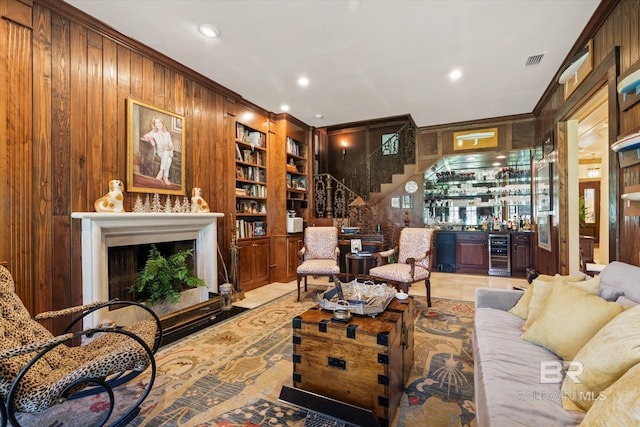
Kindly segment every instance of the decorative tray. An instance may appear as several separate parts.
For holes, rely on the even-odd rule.
[[[376,284],[370,281],[362,283],[356,280],[346,283],[336,282],[336,287],[330,289],[322,293],[317,293],[317,299],[322,309],[333,311],[339,311],[348,310],[351,314],[366,315],[373,317],[385,310],[397,293],[396,289],[385,284]]]

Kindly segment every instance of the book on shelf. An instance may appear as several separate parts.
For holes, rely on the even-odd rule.
[[[242,219],[236,219],[236,238],[240,239],[244,238],[259,237],[266,236],[266,223],[263,221],[249,221]]]

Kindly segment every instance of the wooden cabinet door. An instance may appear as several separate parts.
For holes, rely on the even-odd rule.
[[[246,287],[252,284],[254,277],[254,272],[255,268],[254,266],[255,252],[252,241],[248,241],[244,242],[239,242],[237,246],[239,259],[238,269],[239,285],[241,289],[246,290]]]
[[[469,271],[467,272],[487,273],[488,269],[488,260],[487,237],[485,233],[458,233],[456,236],[456,257],[457,271],[462,272]]]
[[[531,267],[532,261],[531,240],[531,236],[526,234],[512,234],[512,251],[511,255],[512,271],[512,276],[525,276],[527,268]]]
[[[298,264],[298,259],[297,254],[299,250],[303,247],[303,236],[288,236],[287,239],[287,277],[291,280],[296,277],[297,273],[296,272]]]
[[[269,283],[270,266],[269,249],[269,239],[265,239],[254,242],[254,257],[255,255],[254,264],[254,281],[257,287]]]
[[[269,239],[261,239],[259,240],[252,240],[242,241],[238,243],[239,262],[239,286],[243,291],[247,291],[269,283]]]

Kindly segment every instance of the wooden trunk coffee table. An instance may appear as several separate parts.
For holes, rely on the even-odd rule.
[[[375,413],[381,426],[389,425],[399,404],[406,383],[413,365],[414,355],[414,305],[413,296],[405,300],[392,300],[386,310],[375,317],[354,315],[349,321],[332,320],[334,312],[323,310],[317,305],[293,319],[293,382],[295,387],[371,410]]]

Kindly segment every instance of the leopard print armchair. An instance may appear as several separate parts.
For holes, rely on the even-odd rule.
[[[114,300],[38,315],[37,320],[68,315],[76,315],[65,332],[59,336],[55,336],[31,316],[16,293],[13,279],[10,273],[4,266],[0,266],[0,391],[2,427],[9,421],[17,427],[21,413],[38,413],[68,399],[86,396],[106,391],[111,397],[111,409],[104,411],[102,423],[108,422],[115,404],[112,390],[150,368],[148,384],[136,402],[126,402],[117,423],[132,419],[139,411],[139,406],[149,393],[154,381],[156,368],[154,355],[161,343],[162,331],[158,317],[149,309],[141,304]],[[135,306],[146,311],[149,318],[124,327],[112,325],[71,333],[72,328],[78,329],[83,317],[99,309],[114,306]],[[82,345],[74,344],[81,341]]]
[[[424,280],[426,289],[428,306],[431,306],[430,285],[430,272],[435,253],[434,244],[434,230],[429,228],[403,228],[400,233],[398,245],[393,249],[374,254],[377,266],[371,269],[369,273],[372,278],[376,280],[389,282],[401,288],[406,294],[410,285],[418,281]],[[388,258],[396,253],[398,258],[397,263],[385,263]]]
[[[304,278],[304,290],[307,291],[307,276],[327,276],[331,278],[340,273],[339,261],[338,234],[337,228],[332,226],[327,226],[323,227],[309,227],[305,229],[304,238],[304,246],[298,253],[297,281],[298,301],[300,300],[300,286],[302,278]]]

